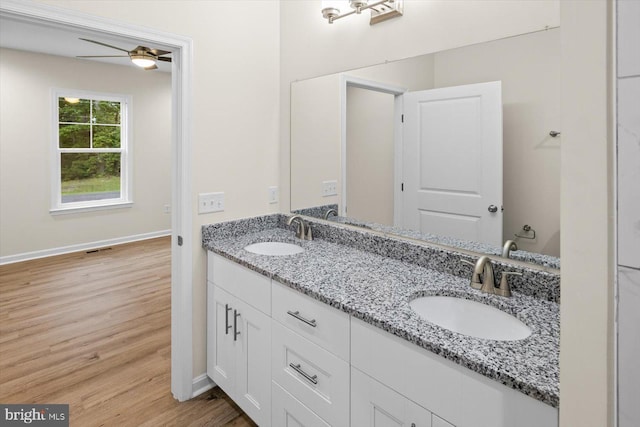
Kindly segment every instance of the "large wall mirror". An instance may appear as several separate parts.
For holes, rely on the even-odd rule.
[[[503,241],[514,240],[518,249],[509,256],[559,269],[560,235],[560,28],[546,30],[296,82],[291,86],[291,211],[319,217],[484,253],[501,254]],[[452,213],[440,207],[414,209],[407,201],[415,191],[441,201],[447,196],[466,196],[441,203],[443,207],[481,202],[483,213]],[[500,224],[485,228],[479,217],[488,217]],[[486,146],[485,137],[492,141]]]

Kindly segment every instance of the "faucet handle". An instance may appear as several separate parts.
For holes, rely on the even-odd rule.
[[[511,297],[511,290],[508,281],[507,277],[510,275],[517,276],[522,276],[522,273],[516,272],[502,272],[500,284],[499,289],[496,289],[495,292],[498,295],[506,297]]]
[[[477,268],[477,262],[472,262],[464,259],[460,259],[461,262],[464,263],[471,265],[473,268],[472,279],[471,277],[470,286],[474,289],[480,289],[482,286],[482,281],[481,276],[482,272],[478,272],[476,266]]]

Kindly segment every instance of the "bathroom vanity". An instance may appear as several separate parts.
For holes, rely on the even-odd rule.
[[[260,426],[324,426],[541,427],[558,425],[559,275],[495,260],[497,275],[506,270],[524,273],[512,281],[513,297],[507,298],[482,293],[469,287],[471,268],[459,260],[475,261],[471,256],[413,242],[381,236],[376,233],[308,218],[316,239],[308,242],[295,238],[293,229],[286,226],[287,217],[280,214],[203,226],[203,247],[208,250],[207,374]],[[409,304],[414,299],[428,295],[449,296],[480,302],[515,316],[531,330],[529,337],[513,341],[495,341],[463,335],[424,320]],[[289,255],[256,254],[244,248],[259,242],[290,243],[303,251]],[[485,328],[500,328],[500,324],[486,324]]]

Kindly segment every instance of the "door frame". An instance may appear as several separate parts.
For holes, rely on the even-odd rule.
[[[193,42],[190,38],[58,7],[14,0],[3,0],[0,4],[0,16],[23,20],[33,23],[67,27],[112,36],[121,36],[133,38],[168,48],[172,51],[172,83],[171,184],[172,190],[171,272],[171,390],[175,398],[180,401],[189,400],[193,395],[193,388],[192,277],[193,240],[192,236],[191,175],[187,172],[191,170],[192,94],[192,60]],[[182,240],[182,244],[178,245],[178,239]]]
[[[402,112],[402,96],[407,90],[407,88],[361,78],[346,74],[341,74],[340,79],[340,133],[341,155],[341,199],[339,207],[339,215],[346,216],[346,205],[347,197],[346,193],[347,137],[347,91],[348,87],[355,87],[394,95],[394,123],[400,123]],[[397,219],[402,218],[401,214],[402,204],[397,190],[399,189],[402,181],[402,126],[394,126],[394,226],[399,226]]]

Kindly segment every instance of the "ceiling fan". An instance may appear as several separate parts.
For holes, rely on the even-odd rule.
[[[126,55],[90,55],[76,56],[79,58],[97,58],[120,57],[129,57],[134,64],[146,70],[152,70],[157,69],[156,61],[171,62],[171,57],[163,56],[172,53],[169,51],[147,48],[149,47],[139,46],[130,51],[125,49],[89,39],[81,38],[79,39],[81,40],[100,45],[125,52],[128,54]]]

